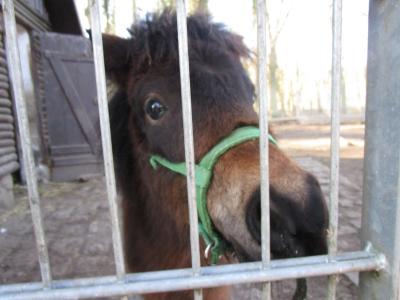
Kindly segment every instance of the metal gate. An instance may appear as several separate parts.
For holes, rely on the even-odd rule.
[[[362,273],[360,299],[399,299],[400,247],[400,145],[399,113],[400,109],[400,31],[400,6],[397,0],[370,0],[370,19],[366,150],[363,213],[363,240],[365,248],[361,251],[337,254],[339,167],[339,108],[341,53],[341,0],[333,0],[332,119],[332,131],[330,195],[329,204],[330,218],[328,255],[271,261],[269,247],[269,199],[268,158],[268,133],[266,78],[266,65],[265,0],[258,0],[258,92],[260,104],[260,130],[262,217],[262,262],[206,267],[201,268],[195,198],[194,159],[190,93],[185,0],[177,0],[178,34],[184,123],[185,153],[186,157],[192,262],[192,269],[126,274],[118,216],[107,103],[100,24],[99,1],[91,0],[92,33],[103,150],[108,196],[112,220],[114,252],[117,272],[116,276],[69,280],[52,280],[40,209],[40,202],[33,163],[26,109],[23,97],[17,47],[13,0],[3,0],[3,8],[5,25],[7,53],[14,95],[23,150],[31,210],[33,219],[42,277],[42,282],[0,286],[0,298],[5,299],[55,299],[99,297],[193,289],[195,299],[202,299],[202,288],[253,282],[264,282],[263,299],[270,299],[270,282],[284,279],[326,275],[330,275],[328,299],[335,299],[337,274],[353,271],[381,271]]]

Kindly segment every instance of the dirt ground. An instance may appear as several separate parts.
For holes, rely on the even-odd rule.
[[[85,182],[57,183],[40,184],[44,223],[49,249],[50,260],[54,279],[110,275],[115,273],[111,240],[111,231],[103,177],[97,177]],[[5,284],[40,280],[34,238],[25,187],[15,186],[16,206],[10,210],[0,210],[0,284]],[[342,125],[341,137],[339,245],[340,250],[360,250],[359,232],[361,219],[361,201],[363,142],[364,125],[360,124]],[[279,146],[305,168],[317,176],[326,196],[329,189],[329,126],[319,125],[280,124],[274,126],[274,131],[279,141]],[[356,299],[358,274],[349,274],[349,276],[341,276],[338,287],[337,299]],[[308,299],[324,299],[326,291],[326,278],[308,279],[309,289]],[[294,287],[293,281],[273,283],[273,299],[289,299]],[[234,299],[260,299],[260,292],[256,285],[234,288]]]
[[[277,125],[273,126],[274,132],[278,138],[280,147],[286,151],[289,155],[296,157],[302,156],[311,157],[316,159],[329,167],[330,161],[330,125],[309,125],[289,124],[287,125]],[[364,150],[364,124],[343,124],[340,129],[340,164],[339,168],[341,177],[346,178],[353,182],[357,187],[362,187],[363,164]]]

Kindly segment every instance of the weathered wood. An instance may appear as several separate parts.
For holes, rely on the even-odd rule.
[[[33,38],[33,56],[38,77],[38,83],[36,87],[40,118],[40,126],[44,144],[46,160],[52,161],[52,175],[57,173],[57,179],[70,180],[72,175],[71,168],[77,167],[75,177],[80,176],[85,166],[101,165],[101,159],[99,155],[101,152],[99,122],[97,102],[92,100],[96,98],[96,89],[91,45],[88,39],[76,36],[72,36],[50,33],[34,33]],[[61,174],[65,168],[65,177]]]
[[[17,161],[12,161],[8,163],[0,166],[0,177],[11,173],[14,172],[19,169],[19,165]]]
[[[0,107],[11,107],[12,105],[11,101],[9,99],[5,98],[0,98]],[[1,89],[0,92],[0,97],[2,96],[1,93]]]

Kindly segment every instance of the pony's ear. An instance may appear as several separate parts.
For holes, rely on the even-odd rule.
[[[133,41],[108,34],[102,34],[104,54],[105,69],[107,77],[117,84],[121,87],[126,87],[128,76],[129,70],[131,65],[130,44]]]

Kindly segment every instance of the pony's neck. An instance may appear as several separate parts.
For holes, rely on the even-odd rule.
[[[162,210],[151,207],[155,200],[150,198],[149,194],[142,190],[137,189],[132,191],[133,197],[124,197],[123,202],[124,228],[126,260],[130,271],[138,272],[159,270],[173,268],[183,268],[190,267],[190,253],[189,230],[189,226],[184,226],[169,216],[163,215]]]

